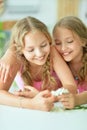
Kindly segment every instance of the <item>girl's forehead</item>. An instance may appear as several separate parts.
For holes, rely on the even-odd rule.
[[[73,36],[74,32],[73,34],[73,31],[66,28],[59,27],[57,28],[56,29],[53,35],[55,36],[53,37],[60,36]]]
[[[70,29],[66,27],[56,27],[54,34],[54,36],[57,34],[66,35],[70,35],[74,37],[76,36],[80,37],[79,36],[71,27]]]
[[[38,45],[44,43],[45,41],[49,41],[48,40],[44,33],[43,33],[39,31],[32,31],[34,32],[30,31],[32,32],[27,33],[25,36],[24,40],[25,46],[29,46]]]
[[[72,30],[65,28],[61,27],[57,27],[54,33],[54,39],[68,39],[72,38],[76,39],[80,39],[80,38],[77,33]]]
[[[57,27],[55,30],[55,32],[61,32],[64,33],[62,32],[72,33],[74,31],[65,27]]]
[[[33,29],[35,30],[32,30],[25,35],[25,37],[29,36],[27,37],[33,37],[37,35],[38,36],[45,36],[45,34],[39,30]]]

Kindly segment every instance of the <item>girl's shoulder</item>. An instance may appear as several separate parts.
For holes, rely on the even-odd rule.
[[[50,52],[52,57],[53,56],[55,59],[57,57],[62,58],[57,49],[55,45],[52,45],[50,50],[52,50]]]

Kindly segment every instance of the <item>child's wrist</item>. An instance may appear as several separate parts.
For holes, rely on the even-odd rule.
[[[75,106],[81,105],[80,104],[79,99],[79,95],[77,93],[75,96]]]

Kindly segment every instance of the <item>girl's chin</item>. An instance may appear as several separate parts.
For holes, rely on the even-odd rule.
[[[46,59],[45,61],[35,63],[35,64],[40,65],[44,65],[46,63]]]
[[[40,61],[38,61],[34,64],[40,65],[44,65],[46,63],[47,59],[47,57],[44,57],[44,59]]]
[[[64,57],[64,59],[66,62],[70,62],[72,60],[70,59],[65,59]]]
[[[43,63],[38,63],[38,65],[43,65],[47,62],[41,62]]]

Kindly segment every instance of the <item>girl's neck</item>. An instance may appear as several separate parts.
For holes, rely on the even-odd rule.
[[[72,72],[73,70],[76,71],[78,73],[82,65],[82,61],[77,61],[75,62],[71,62],[70,61],[69,66]]]
[[[75,61],[77,62],[73,61],[75,62],[70,62],[69,65],[71,71],[74,77],[78,82],[79,80],[79,72],[81,68],[82,64],[82,62],[80,61]]]
[[[79,70],[77,69],[81,68],[82,64],[82,61],[83,53],[79,53],[81,54],[68,63],[70,65],[68,66],[72,66],[74,69]]]
[[[83,54],[81,52],[80,55],[75,58],[75,59],[68,63],[70,68],[73,75],[76,80],[79,80],[79,72],[81,68],[82,64],[82,58]]]
[[[77,70],[80,68],[81,68],[82,62],[80,61],[78,62],[72,62],[68,63],[70,67],[72,67]]]
[[[33,80],[40,81],[42,79],[43,67],[44,66],[42,66],[36,65],[38,66],[33,66],[30,68],[30,72]]]

